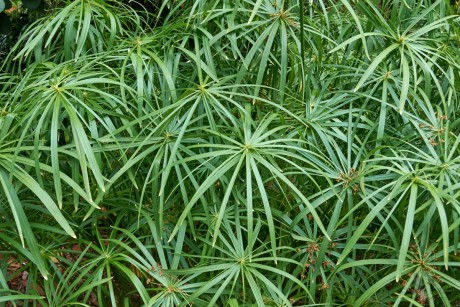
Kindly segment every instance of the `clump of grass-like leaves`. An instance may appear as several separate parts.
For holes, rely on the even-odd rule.
[[[49,4],[47,13],[24,30],[0,67],[0,301],[44,306],[87,305],[177,306],[191,304],[198,306],[288,306],[292,305],[451,306],[460,303],[460,23],[457,6],[442,0],[299,1],[295,0],[169,1],[59,0]]]

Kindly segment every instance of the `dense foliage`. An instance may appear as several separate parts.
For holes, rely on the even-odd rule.
[[[292,305],[449,306],[460,303],[460,73],[460,23],[457,4],[442,0],[333,0],[216,0],[176,1],[53,0],[45,15],[25,28],[1,65],[0,78],[0,302],[21,302],[27,306],[103,305],[162,306],[288,306]]]

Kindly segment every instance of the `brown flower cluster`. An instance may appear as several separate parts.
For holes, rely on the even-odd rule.
[[[354,169],[355,168],[351,168],[347,173],[345,173],[341,171],[338,176],[336,180],[337,182],[341,182],[342,183],[342,187],[345,189],[352,185],[355,180],[359,177],[359,171]],[[357,194],[360,190],[360,188],[359,184],[354,184],[353,187],[353,194]]]

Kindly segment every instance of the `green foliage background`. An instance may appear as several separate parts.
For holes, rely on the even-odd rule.
[[[27,306],[101,305],[106,306],[172,306],[192,304],[196,306],[363,306],[454,306],[460,302],[460,173],[459,102],[460,28],[457,4],[445,0],[365,1],[230,0],[164,1],[58,0],[49,5],[45,15],[24,29],[2,64],[0,76],[0,268],[0,302],[21,302]],[[20,265],[13,271],[12,262]]]

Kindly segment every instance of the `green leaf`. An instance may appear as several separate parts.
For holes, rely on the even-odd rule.
[[[256,15],[263,1],[264,0],[257,0],[257,1],[254,5],[252,9],[252,12],[250,17],[247,23],[249,25],[252,21]]]
[[[399,102],[399,113],[401,114],[403,113],[405,104],[408,97],[408,93],[410,88],[409,79],[410,81],[410,75],[408,62],[403,53],[401,58],[402,66],[402,74],[403,80],[402,85]]]
[[[407,254],[411,237],[415,215],[415,211],[416,207],[418,192],[418,186],[415,182],[411,186],[409,202],[407,211],[402,240],[401,244],[396,272],[396,281],[398,282],[401,277],[401,272],[403,271],[404,267],[407,263]]]
[[[379,290],[394,280],[396,276],[396,271],[385,276],[379,280],[370,287],[358,298],[354,304],[354,306],[362,306],[362,305],[367,299],[373,295]],[[406,269],[405,269],[400,273],[403,275],[407,274],[407,273],[412,271],[414,269],[411,267]]]
[[[42,300],[46,298],[41,296],[36,295],[16,294],[10,294],[2,297],[0,297],[0,302],[10,302],[19,301],[38,300]]]
[[[354,89],[355,92],[359,90],[362,86],[369,78],[375,71],[379,64],[394,50],[399,47],[399,44],[395,43],[385,49],[375,58],[361,77],[359,81]]]
[[[49,274],[47,267],[44,261],[37,241],[21,203],[13,186],[9,179],[8,175],[3,168],[0,168],[0,182],[13,214],[21,241],[23,250],[23,253],[29,253],[30,249],[30,257],[27,258],[34,263],[46,280]],[[8,243],[12,245],[12,242]]]

